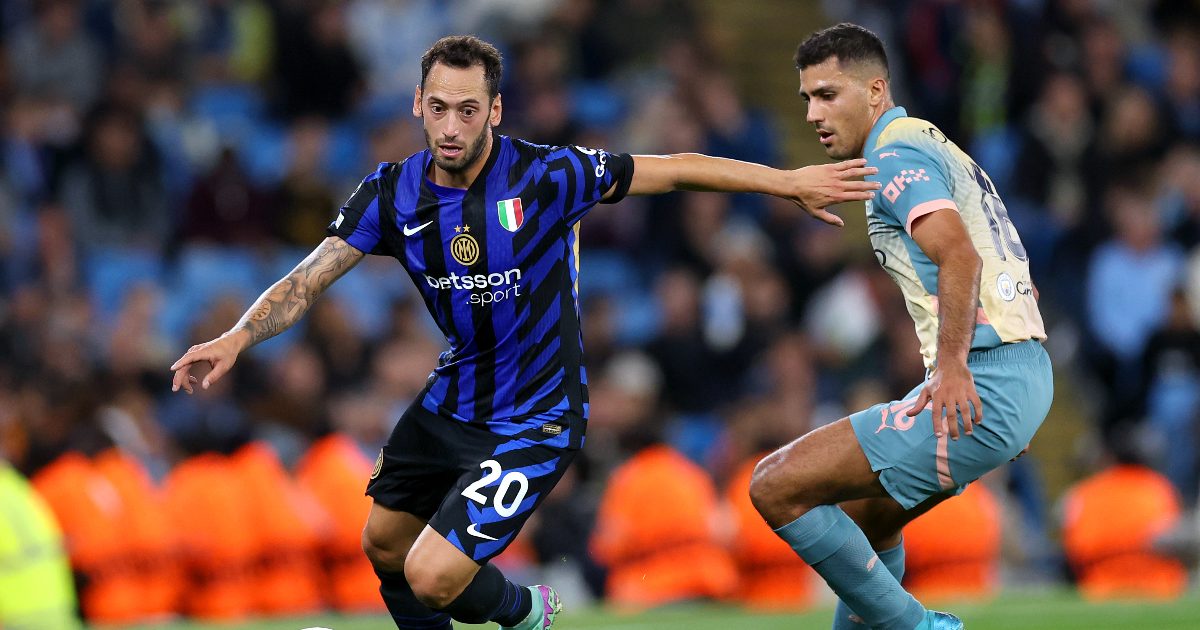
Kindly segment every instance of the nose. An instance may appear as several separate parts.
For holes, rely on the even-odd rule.
[[[824,120],[823,112],[817,103],[811,101],[807,106],[806,121],[811,124],[816,124]]]

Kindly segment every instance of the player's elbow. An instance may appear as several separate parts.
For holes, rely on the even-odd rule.
[[[983,267],[983,260],[975,248],[970,243],[963,243],[946,250],[940,260],[934,261],[940,269],[952,270],[978,280],[981,275]]]

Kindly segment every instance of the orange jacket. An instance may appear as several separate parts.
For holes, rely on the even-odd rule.
[[[1174,598],[1182,594],[1187,584],[1186,569],[1178,560],[1155,553],[1152,549],[1153,540],[1179,523],[1181,507],[1175,491],[1166,478],[1145,466],[1119,465],[1096,474],[1074,485],[1064,497],[1063,543],[1069,561],[1076,574],[1083,596],[1095,599],[1128,596]]]
[[[155,486],[141,463],[117,449],[109,449],[99,454],[94,460],[95,469],[113,485],[123,500],[124,507],[122,530],[137,565],[136,579],[142,619],[164,618],[174,614],[185,585],[176,533],[166,512],[164,497],[160,489]]]
[[[906,565],[904,585],[920,600],[989,598],[997,594],[1001,539],[1001,510],[995,496],[981,483],[971,483],[961,495],[948,499],[910,523],[904,530]]]
[[[609,599],[617,604],[636,607],[657,605],[685,599],[726,597],[738,586],[736,569],[727,551],[716,541],[713,527],[718,509],[714,485],[706,472],[669,447],[660,445],[645,449],[620,466],[610,478],[602,500],[591,545],[592,554],[609,569],[607,588]]]
[[[263,613],[292,615],[308,613],[322,608],[321,573],[318,557],[319,542],[329,528],[329,520],[319,503],[290,477],[273,450],[263,443],[251,443],[238,450],[230,459],[240,483],[250,499],[249,508],[255,530],[260,538],[253,580],[256,610]]]
[[[761,456],[755,456],[741,465],[735,472],[726,489],[725,500],[731,509],[735,527],[731,551],[739,571],[740,583],[732,598],[748,606],[761,609],[800,610],[813,604],[814,572],[791,548],[788,544],[778,537],[753,506],[749,496],[750,483],[754,469]]]
[[[315,442],[303,456],[297,467],[296,478],[300,487],[315,499],[329,517],[329,528],[321,543],[321,552],[326,570],[323,589],[329,602],[339,611],[348,612],[368,611],[381,612],[386,609],[378,592],[379,582],[361,546],[361,533],[372,503],[371,499],[364,494],[373,464],[347,436],[331,434]]]
[[[173,606],[173,587],[169,584],[153,591],[149,597],[143,592],[149,568],[171,552],[172,541],[159,539],[146,546],[138,540],[139,526],[154,516],[144,518],[138,512],[155,502],[147,477],[136,462],[117,455],[107,455],[99,466],[80,453],[67,453],[40,471],[32,480],[34,487],[50,506],[63,530],[73,568],[86,577],[79,596],[84,616],[92,622],[128,623],[167,613]]]
[[[180,540],[182,558],[190,579],[181,603],[182,612],[205,620],[232,620],[244,618],[253,612],[255,591],[254,571],[261,546],[257,523],[254,519],[253,497],[247,490],[247,484],[226,456],[215,454],[202,454],[178,463],[166,479],[165,488],[169,516]]]

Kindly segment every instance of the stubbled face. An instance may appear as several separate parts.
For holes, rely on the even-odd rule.
[[[868,78],[869,67],[843,68],[836,57],[832,57],[819,64],[806,67],[800,71],[801,88],[800,93],[807,105],[807,122],[814,125],[821,143],[830,157],[840,160],[861,157],[865,143],[875,119],[872,90],[873,79]]]
[[[456,68],[437,62],[429,71],[423,88],[418,87],[414,96],[413,115],[422,119],[425,138],[437,167],[451,174],[463,173],[478,165],[490,138],[492,127],[501,121],[501,98],[489,99],[483,65],[477,65],[467,68]]]

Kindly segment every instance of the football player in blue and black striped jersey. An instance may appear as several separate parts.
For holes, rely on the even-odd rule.
[[[635,156],[573,146],[548,147],[496,134],[502,114],[500,53],[491,45],[471,36],[439,39],[422,58],[422,80],[414,95],[413,114],[422,120],[428,148],[399,163],[385,163],[364,179],[328,228],[329,237],[285,277],[267,290],[227,334],[192,348],[174,364],[173,390],[194,390],[190,367],[199,362],[212,366],[202,383],[205,388],[229,370],[241,351],[292,326],[330,284],[370,253],[399,259],[449,344],[423,391],[398,422],[379,458],[366,492],[375,500],[363,535],[364,548],[380,576],[382,594],[398,627],[424,630],[449,628],[451,618],[467,623],[495,621],[505,628],[548,629],[561,606],[552,588],[514,586],[488,561],[504,550],[563,473],[583,443],[588,409],[578,305],[578,223],[596,203],[615,203],[627,195],[686,190],[765,193],[789,199],[819,219],[839,226],[842,220],[823,209],[834,203],[869,199],[877,186],[861,180],[873,172],[860,160],[783,171],[756,164],[699,155]]]

